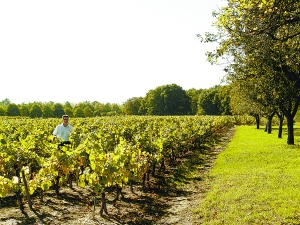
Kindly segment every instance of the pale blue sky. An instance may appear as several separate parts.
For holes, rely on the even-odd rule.
[[[16,103],[39,101],[69,102],[94,101],[116,103],[121,104],[132,97],[144,97],[148,91],[162,85],[175,83],[186,90],[193,88],[198,89],[211,87],[219,83],[224,74],[220,66],[212,65],[206,61],[205,52],[215,46],[201,43],[197,38],[195,34],[203,34],[207,31],[214,31],[211,25],[214,20],[211,13],[227,2],[219,0],[88,0],[14,0],[12,1],[0,1],[0,68],[1,78],[0,101],[7,98]]]

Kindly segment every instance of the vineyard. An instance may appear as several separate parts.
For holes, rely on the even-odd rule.
[[[28,204],[29,210],[34,210],[32,200],[38,198],[42,201],[49,191],[53,190],[58,199],[62,188],[75,188],[85,190],[89,190],[93,198],[88,200],[95,211],[100,206],[99,215],[109,214],[107,210],[107,198],[106,193],[115,191],[114,203],[120,198],[124,198],[122,191],[123,187],[129,187],[132,193],[135,185],[146,187],[150,178],[159,174],[162,179],[161,186],[167,183],[168,176],[164,176],[165,166],[178,164],[177,159],[191,151],[199,149],[211,140],[213,136],[225,127],[230,127],[237,124],[245,124],[254,123],[251,118],[243,117],[217,116],[139,117],[133,117],[72,118],[70,123],[74,128],[70,138],[72,144],[58,147],[58,143],[53,140],[52,132],[56,125],[62,122],[58,119],[1,118],[0,135],[0,198],[7,198],[14,195],[20,210],[25,213],[24,203]]]

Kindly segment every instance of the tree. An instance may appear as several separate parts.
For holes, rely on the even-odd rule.
[[[63,107],[65,108],[69,107],[67,108],[73,108],[72,104],[71,103],[67,101],[67,102],[64,103]]]
[[[69,117],[73,117],[73,108],[72,107],[64,106],[64,111],[66,115],[69,115]]]
[[[144,99],[143,97],[141,108],[140,109],[140,113],[144,115],[163,115],[163,110],[164,106],[163,105],[163,101],[160,95],[160,90],[158,88],[155,90],[149,90],[146,95]]]
[[[211,88],[202,90],[198,97],[197,114],[204,115],[231,115],[230,98],[230,89],[229,85],[222,86],[218,85],[215,85],[217,86]]]
[[[35,103],[34,103],[31,108],[30,110],[30,114],[31,118],[38,118],[42,117],[42,110],[39,104]]]
[[[6,114],[8,116],[18,116],[22,115],[20,113],[19,107],[15,104],[13,103],[9,103],[7,107]]]
[[[80,107],[75,107],[74,112],[74,117],[84,118],[85,116],[84,111],[85,110]]]
[[[83,112],[84,110],[84,117],[93,117],[93,109],[92,105],[89,104],[85,106]]]
[[[123,105],[123,113],[126,115],[141,115],[141,112],[139,111],[142,103],[143,98],[141,97],[135,97],[128,99]]]
[[[69,115],[71,118],[73,115],[73,107],[71,103],[67,101],[68,102],[65,102],[63,106],[64,114]]]
[[[191,113],[192,115],[196,115],[197,113],[198,106],[198,102],[199,96],[202,91],[202,89],[198,90],[197,90],[193,88],[194,89],[190,89],[186,91],[187,95],[190,97],[191,101]]]
[[[111,110],[111,104],[109,103],[105,103],[102,108],[102,110],[101,114],[104,115],[108,115],[108,114]]]
[[[25,104],[21,104],[20,106],[19,104],[20,114],[22,117],[29,117],[31,116],[30,111],[29,105]]]
[[[264,98],[259,91],[258,93],[255,87],[258,84],[254,83],[253,83],[249,85],[247,81],[243,80],[239,80],[239,82],[235,81],[234,85],[230,85],[230,107],[233,114],[238,115],[250,115],[254,117],[256,121],[256,126],[258,130],[260,127],[260,120],[261,116],[266,115],[266,109],[263,102],[262,102]]]
[[[0,107],[0,116],[5,116],[6,114],[5,110],[1,105]]]
[[[103,104],[102,104],[98,102],[95,102],[93,103],[94,107],[94,111],[93,116],[97,117],[95,116],[101,116],[102,108],[103,108]]]
[[[11,102],[8,98],[6,98],[0,102],[0,106],[4,107],[3,106],[5,107],[8,106]]]
[[[122,113],[122,111],[119,104],[113,103],[111,105],[111,110],[115,115],[118,114]]]
[[[219,109],[221,111],[221,115],[232,115],[232,111],[230,106],[231,96],[230,97],[231,86],[229,85],[224,85],[222,86],[218,86],[217,88],[218,92],[217,96],[219,99],[219,104],[220,102]]]
[[[52,107],[52,105],[48,104],[44,104],[43,107],[42,111],[43,115],[42,114],[43,118],[52,118],[53,116],[53,111],[54,111]]]
[[[184,90],[179,86],[175,84],[167,85],[160,86],[155,89],[148,92],[142,102],[141,109],[141,113],[144,113],[148,115],[184,115],[191,114],[191,109],[190,98]]]
[[[220,104],[219,100],[217,96],[217,89],[215,88],[209,88],[211,89],[207,89],[203,90],[199,96],[198,101],[198,109],[197,113],[200,115],[221,115]]]
[[[53,109],[54,107],[53,115],[55,118],[59,118],[63,116],[65,114],[63,106],[61,103],[55,103]]]

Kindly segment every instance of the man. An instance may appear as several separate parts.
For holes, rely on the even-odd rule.
[[[67,115],[63,115],[62,117],[63,121],[62,124],[56,126],[55,130],[53,131],[54,139],[55,140],[59,139],[58,140],[60,141],[60,145],[58,146],[64,146],[66,144],[70,144],[69,138],[70,134],[73,130],[73,127],[68,123],[69,121],[69,116]]]

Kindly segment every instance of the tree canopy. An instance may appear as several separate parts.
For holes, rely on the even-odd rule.
[[[298,109],[300,101],[300,57],[299,53],[300,47],[300,2],[297,0],[251,0],[247,1],[241,0],[232,0],[227,2],[229,4],[214,14],[217,19],[214,25],[218,28],[218,34],[209,34],[208,32],[203,40],[208,42],[215,41],[220,44],[215,51],[207,53],[208,59],[213,63],[226,59],[228,63],[226,68],[227,74],[227,82],[238,85],[244,82],[240,87],[242,91],[251,92],[251,88],[255,90],[256,97],[250,100],[265,107],[270,107],[284,113],[288,122],[288,144],[294,144],[293,131],[293,119]]]
[[[155,89],[148,92],[142,102],[141,112],[147,115],[186,115],[191,114],[191,103],[190,105],[191,99],[187,94],[185,90],[184,90],[179,86],[175,84],[166,85],[160,86]]]

